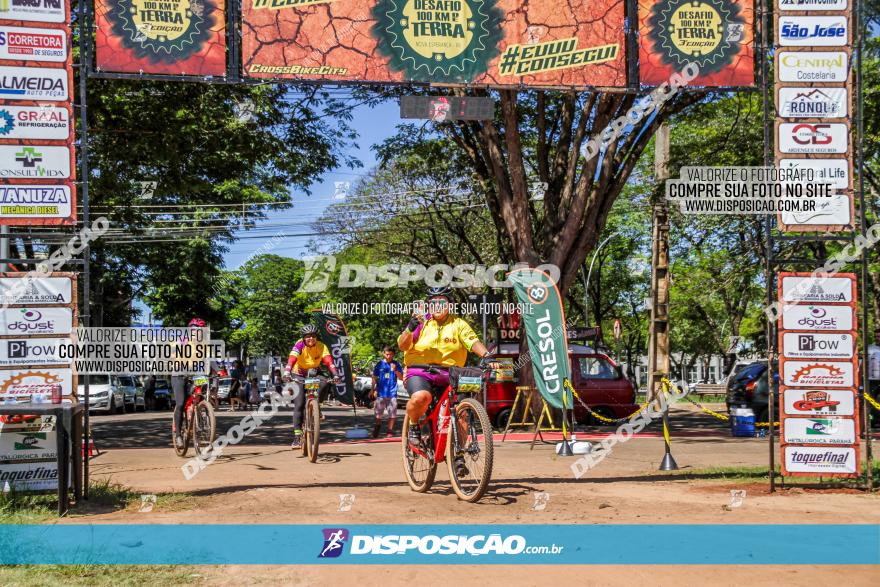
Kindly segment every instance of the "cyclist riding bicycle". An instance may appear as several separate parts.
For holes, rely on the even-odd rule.
[[[171,385],[175,404],[173,416],[176,433],[175,436],[175,441],[178,447],[184,446],[184,441],[180,432],[183,426],[184,408],[186,401],[192,390],[192,384],[185,375],[171,375]],[[203,319],[195,317],[188,322],[188,327],[197,328],[205,328],[207,325]]]
[[[410,396],[406,406],[410,426],[407,432],[408,441],[417,447],[420,442],[421,434],[418,422],[428,409],[433,399],[439,398],[449,384],[449,367],[463,368],[469,351],[481,358],[481,366],[497,369],[501,367],[499,363],[492,361],[492,356],[467,322],[449,312],[451,287],[430,287],[426,298],[428,314],[422,316],[420,312],[415,313],[406,328],[398,337],[398,346],[404,353],[404,385]],[[456,466],[464,466],[463,460],[460,464],[456,458]],[[434,366],[429,370],[419,365]]]
[[[339,380],[339,375],[329,351],[325,345],[317,340],[318,328],[312,324],[307,324],[301,328],[302,338],[295,343],[290,353],[287,366],[284,373],[284,379],[293,382],[293,417],[294,439],[291,445],[292,450],[302,448],[302,424],[305,405],[305,391],[302,379],[297,380],[293,375],[303,378],[309,376],[309,372],[317,369],[323,364],[329,370],[333,377],[332,381],[335,385]],[[320,377],[321,381],[319,396],[323,394],[330,381],[324,377]]]

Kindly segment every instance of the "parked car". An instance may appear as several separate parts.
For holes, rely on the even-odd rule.
[[[230,377],[219,378],[217,397],[218,397],[218,403],[229,403],[230,401],[229,395],[233,379]]]
[[[638,409],[635,399],[636,391],[631,381],[625,377],[620,368],[610,357],[587,346],[569,343],[572,381],[577,397],[593,411],[608,418],[620,418],[630,415]],[[500,362],[509,364],[510,368],[497,370],[491,373],[486,393],[486,408],[491,421],[499,428],[505,427],[515,400],[518,375],[513,368],[519,356],[519,346],[515,344],[502,344],[495,354]],[[591,423],[595,420],[577,399],[573,408],[575,420],[580,423]]]
[[[155,396],[154,394],[155,399],[156,409],[169,409],[172,405],[173,394],[171,388],[169,380],[164,378],[156,378]]]
[[[116,376],[112,377],[106,374],[93,374],[82,376],[78,384],[77,394],[80,404],[85,402],[85,386],[86,376],[89,386],[89,411],[104,411],[108,414],[119,413],[124,410],[125,401],[124,390]]]
[[[143,385],[137,377],[129,375],[111,376],[111,380],[115,378],[118,385],[123,388],[124,396],[125,411],[145,411],[144,389]]]
[[[749,408],[753,411],[758,422],[767,422],[769,417],[769,394],[766,374],[768,365],[766,360],[751,362],[728,379],[726,394],[726,403],[729,414],[733,408]],[[777,373],[774,377],[774,391],[778,399],[779,378]],[[778,402],[777,398],[775,414],[779,413]]]

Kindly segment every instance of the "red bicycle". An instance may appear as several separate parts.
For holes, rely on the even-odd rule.
[[[478,393],[484,390],[488,371],[484,370],[483,377],[459,377],[456,385],[449,384],[439,399],[433,401],[426,414],[420,421],[421,439],[418,446],[412,446],[404,433],[402,444],[404,471],[410,487],[417,492],[425,492],[429,490],[434,480],[438,463],[446,461],[453,490],[460,499],[470,502],[476,502],[484,495],[491,477],[493,460],[493,441],[491,424],[484,408],[477,400],[471,397],[460,399],[460,395]],[[410,365],[435,373],[440,372],[441,367],[430,365]],[[409,415],[404,418],[403,431],[409,430]]]
[[[183,429],[181,433],[183,440],[182,446],[174,442],[177,435],[176,426],[172,419],[172,442],[176,454],[180,457],[185,457],[191,441],[198,456],[204,458],[208,456],[215,438],[216,428],[216,422],[214,410],[207,398],[209,394],[209,381],[207,377],[194,378],[192,392],[187,399],[184,408]]]

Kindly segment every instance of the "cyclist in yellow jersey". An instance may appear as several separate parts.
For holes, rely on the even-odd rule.
[[[293,416],[294,438],[291,448],[296,449],[301,447],[302,437],[302,424],[305,405],[305,391],[302,378],[310,376],[310,372],[314,374],[323,363],[333,376],[333,382],[338,381],[339,375],[329,351],[323,343],[317,340],[318,328],[312,324],[307,324],[301,330],[302,338],[295,343],[289,356],[287,367],[284,374],[286,380],[293,380]],[[319,395],[323,394],[329,382],[326,378],[322,377]]]
[[[404,352],[404,385],[410,396],[406,409],[411,428],[407,431],[409,442],[418,444],[420,437],[419,420],[429,407],[433,397],[439,397],[449,384],[448,367],[464,367],[468,352],[472,352],[482,359],[481,364],[493,368],[501,368],[497,362],[492,362],[492,357],[469,324],[459,317],[449,314],[450,287],[435,287],[428,290],[427,301],[429,314],[423,316],[415,314],[404,331],[398,337],[399,348]],[[440,368],[425,369],[422,365]]]

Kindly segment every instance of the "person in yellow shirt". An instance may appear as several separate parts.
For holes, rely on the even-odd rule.
[[[406,408],[410,423],[407,433],[409,442],[417,446],[421,438],[418,422],[427,410],[433,397],[439,397],[449,384],[448,368],[453,367],[464,367],[468,352],[472,352],[482,359],[481,364],[493,368],[500,368],[468,323],[461,318],[449,313],[450,287],[431,287],[426,298],[428,314],[423,316],[419,313],[414,314],[406,328],[398,337],[398,346],[404,353],[404,385],[410,396]]]
[[[312,324],[307,324],[301,328],[302,338],[295,343],[290,353],[287,366],[285,370],[285,380],[293,380],[293,416],[294,438],[291,448],[295,450],[302,447],[302,424],[305,405],[305,391],[302,379],[309,376],[310,372],[316,372],[322,364],[329,370],[333,377],[332,382],[338,382],[339,375],[329,351],[325,345],[318,340],[318,328]],[[320,377],[321,383],[319,395],[323,394],[330,382],[325,377]]]

